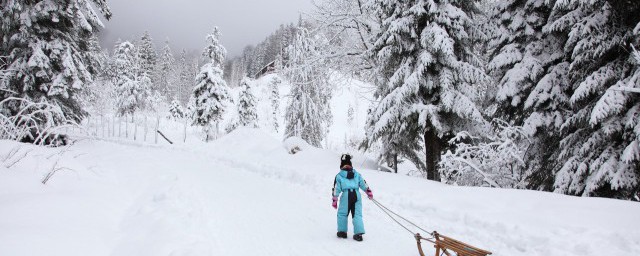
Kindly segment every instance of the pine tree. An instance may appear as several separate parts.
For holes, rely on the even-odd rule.
[[[548,37],[543,36],[542,28],[546,23],[549,16],[551,7],[541,1],[529,1],[510,0],[497,2],[491,13],[491,19],[498,24],[490,43],[491,54],[488,68],[497,79],[496,99],[499,104],[497,116],[514,121],[520,126],[529,115],[524,106],[526,100],[533,89],[545,74],[546,70],[559,60],[562,56],[556,52],[561,49],[559,40],[552,36]]]
[[[282,83],[282,81],[279,77],[275,76],[269,81],[269,92],[270,92],[269,96],[271,103],[272,110],[273,126],[275,131],[278,132],[279,126],[278,116],[280,115],[280,99],[281,101],[279,90],[281,89],[279,88]]]
[[[191,96],[190,105],[193,106],[193,125],[202,126],[205,133],[205,141],[208,141],[211,129],[211,125],[215,124],[215,133],[218,134],[219,130],[219,123],[225,110],[225,106],[224,101],[229,99],[227,85],[223,78],[223,73],[222,66],[226,53],[225,48],[220,44],[219,40],[220,34],[218,28],[214,27],[213,33],[207,36],[207,44],[202,55],[210,61],[202,66],[195,79],[196,83]]]
[[[87,115],[79,98],[98,73],[97,59],[100,52],[96,37],[99,30],[104,27],[92,5],[98,8],[107,20],[112,16],[105,0],[70,0],[68,1],[3,1],[0,10],[0,55],[6,65],[0,67],[0,72],[4,75],[0,85],[0,101],[10,98],[18,98],[33,102],[43,102],[59,108],[64,115],[63,119],[79,121]],[[11,101],[0,107],[4,113],[10,116],[17,115],[26,102]],[[64,120],[49,120],[37,118],[34,125],[40,128],[58,124]]]
[[[382,0],[374,0],[371,7],[375,15],[381,19],[380,30],[369,53],[373,62],[377,63],[376,78],[378,104],[372,109],[368,118],[368,146],[377,141],[382,141],[382,157],[389,159],[399,153],[419,166],[426,166],[427,179],[438,180],[438,172],[437,165],[448,138],[460,131],[471,130],[473,125],[484,121],[473,100],[477,95],[477,86],[487,82],[488,78],[480,66],[479,56],[474,52],[474,43],[484,37],[472,19],[477,13],[476,1],[453,0],[449,1],[422,1],[416,0],[399,2]],[[423,163],[417,154],[420,149],[426,150],[426,163]]]
[[[311,145],[320,147],[322,141],[325,137],[327,133],[331,118],[329,103],[331,96],[331,88],[328,86],[325,68],[319,55],[319,48],[316,42],[317,38],[312,38],[308,33],[306,28],[300,27],[293,43],[288,49],[289,65],[285,71],[291,85],[290,97],[290,101],[285,114],[286,118],[285,138],[296,136],[301,138]]]
[[[160,90],[161,94],[167,97],[172,96],[170,97],[177,98],[178,96],[179,86],[176,78],[175,65],[175,60],[171,48],[167,39],[163,48],[156,70],[157,70],[156,80],[157,86]]]
[[[186,104],[189,102],[190,94],[192,90],[193,80],[194,75],[192,71],[192,66],[190,61],[187,56],[187,52],[186,49],[183,49],[180,54],[180,59],[176,63],[177,66],[175,68],[179,71],[178,78],[178,85],[177,83],[178,91],[178,99],[182,104]]]
[[[118,99],[116,103],[118,114],[123,115],[133,114],[147,107],[149,98],[151,94],[151,81],[146,72],[140,72],[138,55],[133,44],[127,41],[116,45],[113,56],[113,62],[115,74],[113,79]]]
[[[560,127],[566,116],[569,92],[566,86],[567,64],[563,59],[562,44],[566,37],[556,32],[545,34],[543,30],[547,23],[551,14],[552,5],[545,0],[529,1],[510,0],[497,2],[491,13],[491,19],[497,23],[497,31],[495,31],[489,45],[491,52],[488,67],[497,82],[495,90],[492,90],[496,103],[494,117],[508,121],[517,126],[523,126],[532,138],[532,142],[525,158],[526,165],[524,168],[530,170],[529,185],[532,189],[550,190],[553,180],[552,168],[554,155],[558,152],[548,148],[558,148],[561,137]]]
[[[621,87],[637,88],[640,84],[640,77],[638,73],[638,63],[633,59],[631,46],[640,44],[638,33],[640,26],[640,2],[632,1],[578,0],[580,1],[555,1],[549,24],[542,29],[546,33],[560,33],[565,35],[563,56],[567,62],[565,67],[566,81],[572,93],[568,100],[572,108],[569,116],[562,124],[563,139],[560,141],[559,154],[556,160],[554,191],[561,193],[586,196],[600,196],[630,199],[638,196],[640,189],[639,118],[640,112],[639,95],[615,89]],[[549,95],[557,97],[552,90]],[[543,94],[536,97],[550,97]]]
[[[238,121],[241,126],[257,128],[258,127],[257,118],[257,103],[255,97],[252,92],[251,83],[248,78],[244,78],[241,82],[242,90],[239,96],[238,103]]]
[[[158,58],[153,41],[148,31],[145,31],[136,47],[138,55],[139,63],[139,73],[146,73],[149,78],[156,73],[155,70],[157,63]],[[156,91],[159,91],[159,88],[152,88]]]

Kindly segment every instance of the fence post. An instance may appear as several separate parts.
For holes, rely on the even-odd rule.
[[[160,118],[158,115],[157,117],[154,133],[155,134],[154,143],[157,144],[158,140],[158,134],[157,132],[159,128]]]
[[[132,114],[132,119],[134,127],[134,141],[137,140],[137,126],[138,128],[137,120],[135,118],[135,114],[136,113]]]
[[[129,123],[126,116],[124,117],[125,121],[125,138],[128,139],[128,123]]]
[[[122,118],[120,117],[116,118],[118,119],[118,137],[121,138],[122,132],[121,134],[122,130],[121,132],[122,128]]]
[[[101,115],[101,124],[102,136],[103,138],[107,137],[105,135],[105,126],[104,117],[105,116]]]
[[[185,116],[184,120],[183,129],[183,143],[186,143],[186,139],[187,133],[186,134],[187,128],[187,119]]]
[[[111,118],[110,132],[110,136],[113,137],[114,137],[115,131],[115,118],[113,115]]]
[[[147,115],[145,115],[144,122],[144,142],[146,142],[147,135],[148,131],[148,119]]]

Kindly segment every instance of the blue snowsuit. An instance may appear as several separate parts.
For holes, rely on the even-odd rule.
[[[337,224],[339,232],[348,232],[348,214],[351,213],[354,230],[354,234],[364,234],[365,232],[362,217],[362,198],[359,189],[365,191],[369,189],[368,185],[358,172],[357,173],[354,169],[350,175],[348,170],[341,170],[336,176],[334,181],[333,196],[340,197],[337,215]]]

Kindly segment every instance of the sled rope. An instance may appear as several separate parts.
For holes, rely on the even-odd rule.
[[[405,221],[406,222],[432,236],[434,235],[434,232],[430,232],[424,229],[412,222],[398,214],[392,211],[385,206],[383,205],[375,199],[371,199],[374,203],[375,204],[386,214],[395,222],[410,233],[411,233],[412,236],[416,234],[416,233],[412,231],[391,215],[392,214]]]
[[[373,198],[371,200],[387,215],[395,222],[410,233],[416,239],[419,255],[425,256],[421,243],[421,239],[434,244],[436,249],[435,256],[441,256],[445,254],[448,256],[452,256],[453,253],[458,256],[485,256],[493,253],[470,245],[449,237],[442,235],[435,231],[429,232],[400,215],[394,212]],[[415,233],[408,227],[400,222],[397,218],[401,219],[407,223],[432,236],[429,238],[422,237],[419,233]]]

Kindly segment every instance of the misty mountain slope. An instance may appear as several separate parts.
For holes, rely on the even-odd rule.
[[[330,206],[330,192],[340,153],[303,146],[302,152],[291,156],[280,141],[258,129],[239,129],[213,143],[164,146],[82,140],[60,155],[61,149],[46,149],[5,141],[0,142],[0,155],[7,156],[9,151],[19,147],[18,157],[29,151],[24,159],[9,167],[11,160],[3,161],[0,172],[0,255],[316,255],[416,255],[415,239],[393,222],[368,199],[363,202],[366,233],[364,243],[336,238],[335,210]],[[637,255],[640,250],[639,214],[640,205],[630,202],[609,199],[572,197],[543,192],[450,186],[421,179],[371,170],[376,166],[356,154],[353,165],[362,173],[380,202],[424,227],[492,251],[496,255]],[[55,173],[44,187],[40,182],[57,160],[57,167],[68,167]],[[425,249],[431,253],[432,247],[425,243]]]

